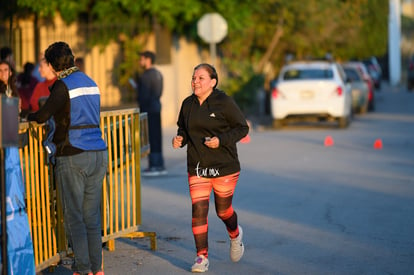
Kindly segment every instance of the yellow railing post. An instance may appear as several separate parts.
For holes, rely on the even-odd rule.
[[[134,127],[135,131],[134,136],[134,141],[135,153],[134,157],[135,161],[135,176],[136,174],[135,182],[135,186],[136,190],[135,190],[136,212],[136,222],[137,224],[141,224],[142,220],[141,219],[141,182],[140,184],[141,176],[141,170],[140,161],[141,157],[140,138],[140,121],[140,116],[141,115],[137,114],[134,117]]]

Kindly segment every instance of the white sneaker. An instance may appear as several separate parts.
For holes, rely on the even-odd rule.
[[[244,245],[242,241],[243,236],[243,232],[241,227],[240,225],[238,226],[239,230],[239,234],[235,239],[231,239],[230,242],[230,257],[233,262],[238,262],[242,257],[244,253]]]
[[[194,273],[202,273],[208,271],[209,264],[209,260],[203,255],[202,255],[195,257],[195,262],[192,266],[192,267],[191,271]]]

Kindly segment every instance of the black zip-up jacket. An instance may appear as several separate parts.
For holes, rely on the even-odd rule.
[[[236,143],[248,134],[249,128],[243,114],[232,98],[221,91],[216,88],[200,106],[198,98],[194,94],[186,98],[182,104],[177,124],[178,126],[177,134],[183,137],[182,147],[187,145],[187,167],[189,175],[195,175],[205,177],[216,177],[225,176],[240,171],[240,165],[238,157]],[[220,141],[218,148],[213,149],[204,145],[205,137],[214,137],[218,137]]]

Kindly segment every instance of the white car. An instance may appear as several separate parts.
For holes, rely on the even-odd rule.
[[[297,119],[314,118],[321,120],[337,121],[340,128],[345,128],[349,125],[352,115],[352,101],[351,86],[341,66],[335,62],[325,61],[302,61],[288,64],[283,67],[280,72],[275,85],[272,90],[271,99],[271,108],[273,119],[273,126],[276,128],[283,126],[288,119]]]

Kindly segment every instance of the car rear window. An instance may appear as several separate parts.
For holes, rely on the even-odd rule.
[[[344,70],[346,74],[351,81],[361,81],[360,75],[358,73],[355,69],[351,68],[344,68]]]
[[[288,70],[284,73],[283,78],[285,80],[297,80],[299,79],[304,80],[325,79],[333,79],[333,71],[330,69],[315,69],[311,68],[313,69],[292,69]]]

